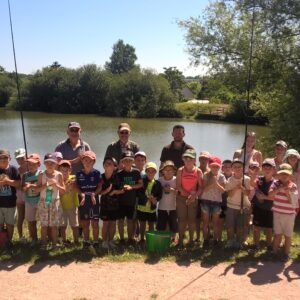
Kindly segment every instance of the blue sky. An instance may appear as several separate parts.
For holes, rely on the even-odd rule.
[[[159,72],[163,72],[163,67],[175,66],[186,75],[194,75],[203,73],[202,67],[194,68],[189,66],[189,57],[185,50],[184,31],[177,26],[176,20],[188,18],[192,16],[200,16],[209,0],[57,0],[10,0],[12,13],[17,60],[19,72],[32,73],[45,66],[50,65],[53,61],[57,61],[64,66],[74,68],[89,63],[94,63],[102,67],[112,54],[112,46],[119,38],[134,46],[138,57],[137,63],[143,68],[152,68]],[[1,41],[0,54],[0,64],[8,71],[14,71],[12,46],[11,42],[7,0],[1,0],[0,5],[0,37]]]

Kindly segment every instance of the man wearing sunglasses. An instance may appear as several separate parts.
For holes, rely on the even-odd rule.
[[[128,123],[120,123],[118,127],[118,132],[119,140],[109,145],[106,151],[105,157],[114,157],[117,161],[119,163],[122,157],[122,154],[128,152],[126,151],[131,151],[135,154],[139,151],[139,147],[138,144],[133,141],[129,140],[129,138],[131,134],[131,129]]]
[[[80,156],[83,152],[91,150],[89,144],[85,142],[80,138],[81,128],[80,124],[77,122],[71,122],[68,124],[67,135],[68,133],[68,138],[64,141],[60,142],[55,149],[55,152],[61,152],[64,160],[68,160],[71,163],[72,167],[72,174],[76,174],[76,172],[81,170],[83,167],[81,161]]]

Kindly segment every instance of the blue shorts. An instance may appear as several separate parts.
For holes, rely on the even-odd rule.
[[[221,210],[221,204],[223,203],[214,201],[202,199],[200,201],[201,205],[201,209],[202,213],[211,214],[220,214]]]

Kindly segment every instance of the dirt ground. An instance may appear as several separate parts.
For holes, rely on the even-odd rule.
[[[214,266],[202,266],[198,263],[180,265],[174,262],[160,262],[152,264],[141,262],[121,262],[64,263],[51,261],[47,263],[38,263],[30,265],[23,265],[4,263],[0,263],[0,299],[114,299],[243,299],[300,299],[300,263],[251,263],[221,264]]]

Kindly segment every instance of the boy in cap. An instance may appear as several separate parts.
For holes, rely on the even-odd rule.
[[[284,246],[284,250],[283,261],[289,261],[289,254],[292,241],[293,230],[295,221],[296,211],[298,207],[298,192],[296,184],[292,182],[291,178],[293,173],[292,167],[286,163],[281,164],[278,173],[277,171],[278,180],[274,181],[270,189],[269,195],[273,198],[273,227],[274,233],[273,250],[274,254],[277,254],[282,237],[283,235],[285,239]]]
[[[20,176],[16,167],[9,164],[11,159],[9,151],[5,149],[1,149],[0,152],[0,226],[2,231],[5,225],[7,230],[8,236],[8,246],[12,246],[11,242],[13,234],[15,221],[16,221],[16,189],[20,187]]]
[[[140,195],[137,210],[137,218],[140,223],[140,241],[144,243],[144,237],[146,226],[146,221],[148,224],[149,230],[154,230],[154,224],[157,220],[156,213],[157,202],[161,200],[162,194],[162,188],[160,182],[157,180],[155,180],[155,175],[157,172],[157,165],[153,162],[148,162],[145,167],[146,175],[143,179],[143,196]]]
[[[126,151],[123,155],[121,161],[124,168],[117,173],[118,180],[123,188],[124,193],[119,195],[120,207],[120,218],[118,223],[120,238],[120,240],[123,244],[124,240],[124,219],[127,218],[127,224],[128,242],[133,244],[134,240],[134,221],[136,210],[136,201],[137,195],[136,191],[142,187],[143,185],[142,179],[139,170],[133,168],[134,158],[134,154],[130,151]]]
[[[34,152],[33,154],[29,155],[27,159],[27,163],[28,171],[23,174],[22,179],[22,188],[24,192],[25,196],[25,219],[27,220],[29,229],[29,233],[33,246],[37,241],[37,209],[38,203],[40,199],[40,192],[36,191],[37,184],[39,175],[42,173],[39,169],[40,165],[40,156]]]
[[[17,199],[16,203],[17,207],[17,228],[19,237],[19,241],[23,243],[26,242],[26,238],[23,235],[23,225],[25,217],[25,205],[24,194],[20,187],[17,191]],[[18,169],[19,174],[22,179],[22,175],[27,171],[26,153],[25,149],[21,148],[17,149],[16,149],[14,154],[17,162],[19,166]]]

